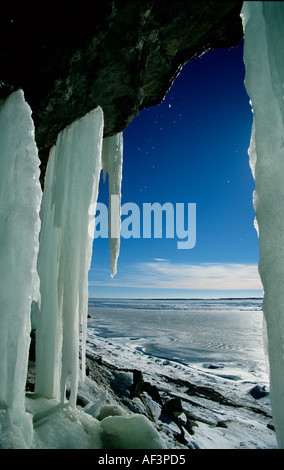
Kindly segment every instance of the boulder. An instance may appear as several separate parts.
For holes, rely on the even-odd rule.
[[[251,389],[250,391],[250,395],[255,399],[259,399],[265,397],[269,395],[269,392],[267,391],[265,386],[256,385],[256,386]]]

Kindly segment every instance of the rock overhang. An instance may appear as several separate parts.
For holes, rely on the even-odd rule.
[[[63,0],[38,2],[30,1],[8,5],[2,8],[1,21],[1,44],[0,99],[21,87],[32,110],[43,178],[51,146],[55,144],[58,132],[97,106],[101,106],[104,112],[104,136],[108,137],[124,130],[140,110],[160,103],[184,64],[211,49],[233,47],[238,45],[244,35],[240,15],[242,2],[169,0],[105,0],[98,5],[88,0]]]

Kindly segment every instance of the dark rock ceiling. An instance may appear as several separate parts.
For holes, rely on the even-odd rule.
[[[139,110],[160,103],[183,65],[209,49],[228,48],[238,45],[243,36],[240,14],[242,2],[238,1],[127,0],[105,0],[97,2],[83,0],[27,1],[7,3],[1,6],[0,23],[1,46],[0,51],[0,99],[19,87],[23,89],[27,100],[32,109],[36,130],[36,139],[44,173],[50,147],[56,142],[58,132],[79,117],[100,105],[104,112],[104,136],[110,136],[125,129]]]

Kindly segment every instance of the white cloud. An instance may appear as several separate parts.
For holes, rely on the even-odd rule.
[[[158,262],[145,263],[139,267],[150,276],[156,278],[155,287],[165,288],[186,289],[226,290],[258,290],[262,288],[257,265],[243,264],[237,264],[205,263],[193,265],[187,264],[176,264],[164,261]]]
[[[257,264],[217,263],[184,264],[173,263],[167,260],[161,259],[155,259],[151,262],[147,262],[129,266],[124,275],[118,271],[118,275],[110,283],[102,279],[98,282],[90,282],[90,284],[102,285],[112,285],[128,287],[141,287],[165,289],[213,290],[262,290]]]

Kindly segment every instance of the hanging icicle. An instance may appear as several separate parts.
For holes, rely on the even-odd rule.
[[[103,176],[105,181],[107,172],[109,176],[109,239],[110,247],[111,269],[111,276],[113,277],[117,271],[117,262],[119,254],[120,246],[121,211],[121,191],[122,173],[123,151],[123,134],[120,133],[112,137],[104,138],[103,143],[102,163],[103,169]]]
[[[284,83],[284,55],[283,51],[284,35],[284,4],[280,2],[264,2],[255,1],[243,3],[242,16],[245,35],[244,52],[244,60],[246,68],[245,86],[251,99],[253,111],[253,125],[249,152],[252,171],[255,178],[255,185],[254,202],[259,239],[259,249],[260,255],[259,270],[264,290],[263,310],[266,323],[270,372],[271,394],[271,402],[277,438],[279,447],[284,447],[284,410],[283,406],[284,386],[284,214],[283,206],[284,196],[284,103],[283,99]]]
[[[96,204],[101,166],[102,138],[103,134],[103,110],[100,106],[59,133],[56,145],[51,149],[45,180],[45,186],[41,211],[42,228],[40,236],[40,245],[38,261],[38,270],[40,278],[41,306],[37,321],[36,360],[37,379],[36,384],[36,391],[43,396],[64,402],[67,380],[70,375],[70,404],[75,406],[76,402],[79,376],[79,347],[80,329],[82,329],[82,353],[83,359],[82,368],[84,376],[84,364],[85,344],[88,304],[88,273],[91,261],[93,240],[88,231],[90,221],[89,206]]]
[[[32,418],[25,411],[25,387],[26,383],[31,326],[30,321],[31,304],[33,299],[39,301],[38,280],[36,269],[36,262],[38,250],[38,236],[40,228],[39,212],[42,194],[39,179],[39,165],[38,152],[34,138],[34,126],[31,116],[31,109],[25,101],[23,92],[19,90],[8,97],[0,106],[0,197],[1,201],[0,224],[0,330],[1,334],[0,347],[0,447],[28,447],[32,438]]]

